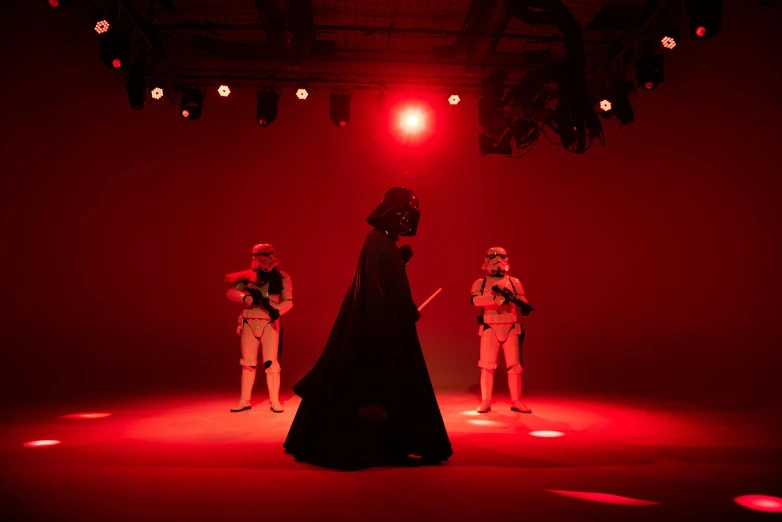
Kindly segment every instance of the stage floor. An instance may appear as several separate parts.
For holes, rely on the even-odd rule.
[[[476,398],[471,394],[441,393],[437,395],[455,452],[451,460],[441,466],[375,469],[357,472],[337,472],[297,463],[281,448],[299,400],[288,396],[283,414],[270,413],[267,403],[258,403],[249,413],[228,413],[237,400],[233,395],[172,395],[113,402],[78,403],[5,412],[1,438],[4,498],[0,520],[191,521],[253,520],[286,521],[364,521],[605,520],[682,520],[693,521],[782,519],[782,513],[757,512],[738,505],[733,498],[755,494],[782,496],[782,454],[776,411],[713,411],[664,404],[567,397],[529,397],[530,416],[510,412],[508,400],[496,399],[492,413],[478,416]],[[23,443],[36,440],[59,440],[57,445],[28,447]],[[555,437],[533,437],[536,431],[563,433]],[[67,417],[83,413],[111,413],[107,416]],[[773,509],[773,501],[759,504]]]

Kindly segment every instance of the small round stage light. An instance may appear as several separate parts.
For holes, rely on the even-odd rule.
[[[782,513],[782,498],[765,495],[742,495],[734,499],[735,502],[743,507],[756,511]]]
[[[460,98],[458,95],[454,94],[448,98],[448,100],[450,105],[456,105],[460,102]]]
[[[91,412],[87,413],[82,413],[70,414],[62,416],[61,418],[66,419],[70,419],[85,420],[103,418],[111,416],[111,413],[103,412]]]
[[[229,96],[231,91],[227,85],[222,85],[218,88],[218,92],[221,97],[227,97]]]
[[[606,99],[605,99],[600,102],[600,107],[604,112],[608,112],[612,109],[612,105],[610,101]]]
[[[654,89],[655,85],[654,82],[648,81],[644,83],[644,87],[646,90],[650,90]]]
[[[532,437],[549,438],[553,438],[560,437],[564,436],[564,433],[558,431],[542,430],[537,431],[533,431],[529,433]]]
[[[48,3],[51,7],[55,7],[55,8],[60,6],[60,4],[59,0],[49,0]]]
[[[339,125],[340,127],[345,128],[348,124],[348,122],[344,120],[340,120]]]
[[[307,98],[308,97],[308,93],[307,89],[303,88],[299,88],[296,93],[297,98],[301,100],[303,100]]]
[[[665,36],[661,41],[662,45],[667,49],[671,50],[675,48],[677,44],[674,38],[669,36]]]
[[[112,66],[115,68],[120,68],[122,64],[121,60],[117,58],[116,58],[112,60]]]
[[[45,447],[52,446],[60,444],[60,441],[56,440],[36,440],[34,441],[25,442],[24,445],[26,447]]]
[[[181,111],[183,118],[189,118],[190,114],[190,112],[186,109],[185,109]]]
[[[97,22],[94,29],[98,34],[102,34],[107,32],[110,26],[110,25],[106,20],[102,20],[98,22]]]
[[[706,28],[703,26],[698,26],[695,32],[697,36],[702,38],[705,37],[706,33]]]
[[[156,88],[152,89],[151,94],[152,98],[157,100],[162,98],[164,93],[163,89],[158,87],[154,87]]]

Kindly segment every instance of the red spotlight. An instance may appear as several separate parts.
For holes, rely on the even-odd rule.
[[[297,98],[301,100],[303,100],[307,98],[308,97],[308,93],[307,89],[303,88],[299,88],[296,93]]]
[[[676,41],[673,37],[667,36],[665,36],[661,41],[662,45],[667,49],[671,50],[675,48],[677,44],[676,45]]]
[[[155,99],[160,99],[162,98],[164,93],[163,89],[159,87],[155,87],[151,92],[151,96]]]
[[[60,444],[60,441],[56,440],[38,440],[34,441],[24,442],[24,447],[44,447],[56,445]]]
[[[60,6],[60,4],[59,0],[49,0],[48,2],[51,7],[55,7],[55,8]]]
[[[122,64],[121,60],[117,58],[116,58],[112,60],[112,66],[115,68],[120,68]]]
[[[608,112],[612,109],[612,105],[610,101],[606,99],[605,99],[600,102],[600,107],[604,112]]]
[[[650,90],[654,89],[655,85],[653,82],[649,81],[647,81],[646,83],[645,81],[644,87],[645,89]]]
[[[706,33],[706,28],[703,26],[698,26],[695,32],[697,36],[702,38],[705,37]]]
[[[184,118],[189,118],[190,114],[190,113],[187,109],[183,109],[181,113]]]
[[[104,418],[112,415],[111,413],[103,412],[92,412],[88,413],[80,413],[65,415],[60,418],[67,419],[80,419],[78,420],[93,419]]]
[[[782,498],[764,495],[745,495],[734,498],[734,501],[743,507],[757,511],[768,512],[773,512],[777,513],[782,512]]]
[[[218,92],[221,97],[227,97],[229,96],[231,91],[227,85],[222,85],[218,88]]]
[[[458,95],[454,94],[450,96],[448,100],[450,105],[456,105],[460,102],[460,98]]]
[[[411,109],[402,112],[400,123],[401,127],[407,132],[413,133],[422,130],[424,122],[422,114],[417,109]]]
[[[529,433],[531,436],[543,438],[553,438],[560,437],[564,436],[564,433],[558,431],[541,430],[537,431],[533,431]]]
[[[339,122],[339,126],[345,128],[348,124],[348,122],[344,120],[342,120]]]
[[[101,20],[96,23],[94,29],[98,34],[102,34],[107,32],[110,26],[110,24],[105,20]]]

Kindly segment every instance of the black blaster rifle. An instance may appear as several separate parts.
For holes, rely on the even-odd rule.
[[[521,311],[521,315],[526,317],[532,313],[534,309],[530,304],[515,297],[513,293],[510,290],[502,288],[496,285],[492,286],[492,291],[504,297],[506,301],[512,303],[518,307]]]
[[[272,320],[275,321],[280,317],[279,311],[271,305],[270,299],[268,297],[264,297],[258,288],[249,284],[245,284],[246,289],[253,299],[253,304],[259,305],[266,310]]]

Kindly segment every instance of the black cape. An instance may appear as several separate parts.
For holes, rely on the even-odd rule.
[[[313,369],[293,388],[302,400],[284,445],[287,452],[293,454],[297,460],[335,469],[350,470],[400,463],[410,455],[420,456],[427,462],[439,462],[452,456],[451,446],[434,393],[417,333],[415,323],[420,316],[414,303],[399,247],[383,231],[374,230],[368,234],[351,284],[323,352]]]

